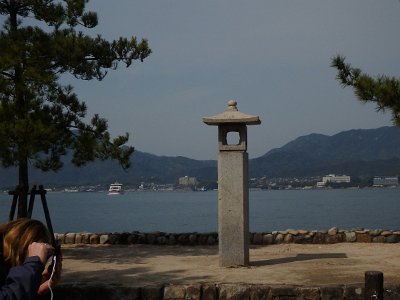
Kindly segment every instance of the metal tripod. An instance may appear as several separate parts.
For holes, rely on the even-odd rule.
[[[36,185],[34,185],[31,190],[29,194],[30,194],[28,210],[27,215],[28,218],[31,218],[34,204],[35,196],[40,194],[43,209],[48,229],[50,233],[52,246],[57,250],[57,244],[55,238],[48,207],[47,203],[46,196],[47,191],[40,185],[38,190],[36,189]],[[12,221],[14,218],[16,208],[22,192],[17,189],[8,193],[13,196],[12,204],[9,215],[9,221]]]

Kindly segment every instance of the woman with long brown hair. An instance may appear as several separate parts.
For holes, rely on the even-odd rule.
[[[0,299],[35,299],[47,293],[55,283],[61,272],[61,260],[55,269],[51,264],[45,269],[46,264],[54,252],[54,248],[49,245],[51,238],[47,228],[39,221],[31,219],[20,219],[0,225]],[[53,270],[56,275],[51,278],[50,274]]]

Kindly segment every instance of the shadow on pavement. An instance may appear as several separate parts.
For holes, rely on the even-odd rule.
[[[316,254],[310,253],[312,254],[297,254],[296,256],[290,257],[286,257],[274,259],[266,260],[251,261],[250,265],[254,266],[258,266],[275,265],[295,262],[312,260],[321,259],[340,259],[347,258],[347,255],[344,253],[314,253]]]

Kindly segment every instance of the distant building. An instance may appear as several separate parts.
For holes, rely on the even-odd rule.
[[[183,176],[185,177],[180,177],[179,180],[179,185],[186,186],[195,186],[199,183],[198,182],[196,177]]]
[[[397,186],[399,185],[399,181],[397,176],[390,177],[384,176],[375,176],[373,179],[373,186],[377,187],[388,186]]]
[[[346,175],[340,175],[330,174],[325,176],[324,176],[320,182],[317,182],[317,187],[324,187],[328,185],[330,183],[350,183],[351,179],[351,177]]]
[[[316,186],[318,187],[316,188],[321,188],[326,187],[326,182],[320,181],[321,182],[317,182]]]
[[[322,178],[322,181],[326,183],[330,182],[331,183],[350,183],[351,179],[351,177],[346,175],[341,175],[329,174],[331,175],[327,175]]]

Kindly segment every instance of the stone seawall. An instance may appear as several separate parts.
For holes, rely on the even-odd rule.
[[[350,230],[344,230],[334,227],[328,230],[313,231],[301,230],[291,230],[267,232],[250,233],[250,244],[257,245],[265,245],[287,243],[312,244],[329,244],[346,242],[377,243],[400,243],[400,230],[383,230],[379,229],[371,230],[362,228]],[[114,245],[137,244],[164,245],[214,245],[218,244],[218,234],[214,232],[210,233],[174,233],[154,232],[148,233],[134,232],[128,233],[56,233],[56,239],[63,244],[110,244]]]
[[[73,285],[61,285],[56,287],[54,293],[54,298],[60,300],[85,300],[89,299],[102,300],[200,300],[278,300],[365,300],[364,288],[360,286],[336,286],[314,287],[286,286],[278,286],[242,284],[210,284],[176,285],[150,286],[144,287],[127,287],[107,285],[88,285],[77,284]],[[400,286],[385,287],[384,296],[385,300],[400,300]]]

